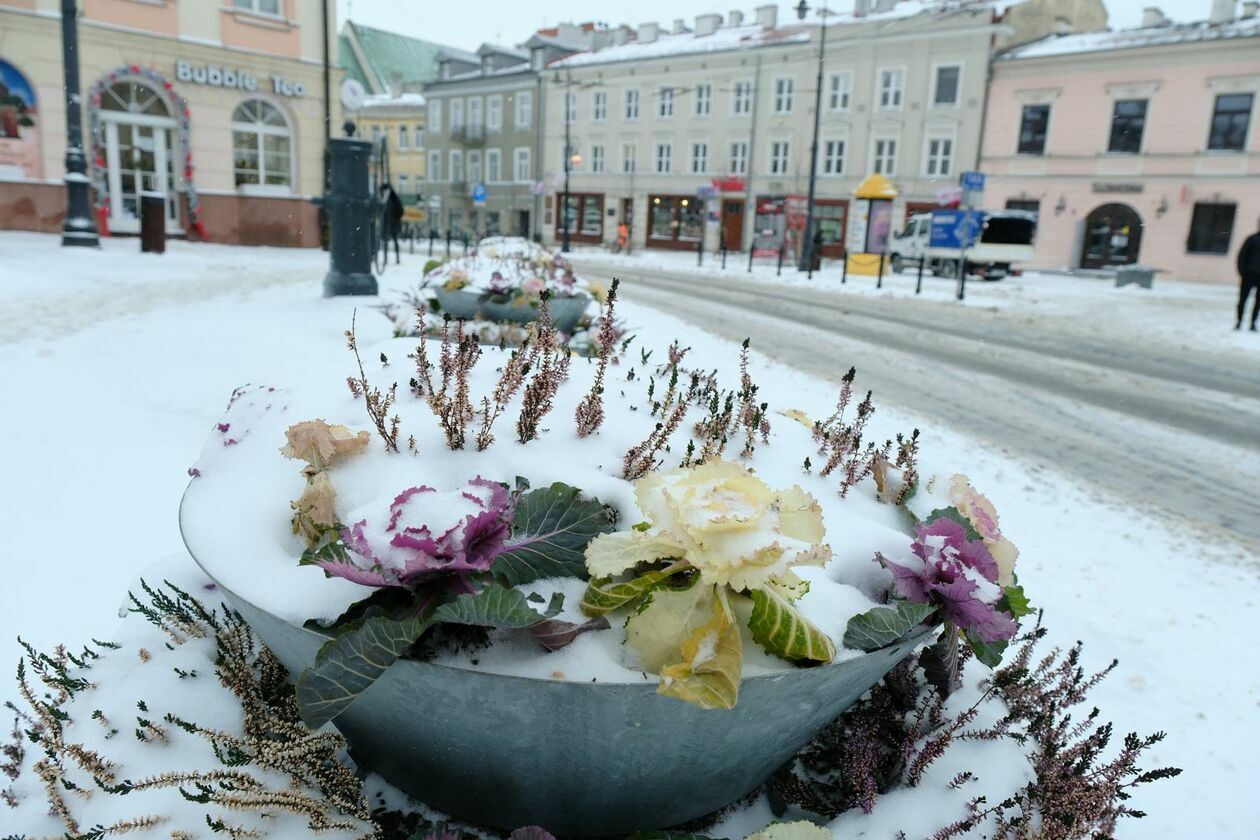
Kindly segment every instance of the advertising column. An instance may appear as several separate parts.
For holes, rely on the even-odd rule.
[[[846,250],[847,272],[851,274],[878,275],[882,258],[887,251],[892,224],[892,204],[898,193],[886,178],[878,174],[873,174],[864,179],[854,192],[855,199],[846,237]]]

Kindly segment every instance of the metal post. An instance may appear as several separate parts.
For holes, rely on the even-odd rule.
[[[90,202],[86,160],[83,150],[81,97],[77,34],[77,10],[75,0],[61,0],[61,14],[65,100],[67,114],[65,168],[65,182],[67,190],[67,211],[62,230],[62,246],[100,247]]]
[[[466,230],[463,234],[463,255],[467,256],[469,244],[468,232],[467,234]]]
[[[571,237],[568,213],[568,200],[570,192],[571,150],[571,136],[570,131],[571,121],[569,113],[569,100],[572,85],[571,70],[566,70],[566,75],[562,113],[565,127],[564,172],[564,192],[559,217],[563,227],[562,240],[562,252],[568,253],[571,249]]]
[[[446,257],[449,258],[451,254],[451,245],[452,233],[450,228],[448,227],[446,234]]]
[[[376,295],[378,289],[377,282],[372,273],[373,246],[371,221],[375,200],[369,185],[368,166],[372,148],[370,142],[349,138],[329,140],[332,175],[330,191],[323,201],[328,210],[330,229],[330,269],[324,280],[324,296],[351,295]]]
[[[826,35],[826,9],[821,7],[818,11],[821,20],[814,116],[813,136],[811,148],[809,181],[805,235],[802,251],[802,261],[797,270],[806,270],[812,278],[812,268],[814,241],[814,225],[815,195],[820,124],[822,90],[823,90]],[[803,1],[797,12],[803,17],[806,9]]]
[[[435,234],[436,233],[434,228],[430,227],[429,234],[429,239],[428,256],[432,258],[433,253]]]
[[[926,256],[922,256],[919,260],[918,271],[915,293],[917,295],[921,294],[924,269],[926,261]]]
[[[848,258],[847,253],[847,247],[842,256],[843,262],[841,283],[843,285],[847,283]]]
[[[704,253],[703,242],[703,233],[702,236],[698,239],[697,246],[698,261],[697,263],[698,267],[703,265],[703,257]]]
[[[882,289],[883,273],[885,261],[885,255],[882,251],[879,256],[879,261],[877,275],[877,289]]]
[[[748,273],[752,273],[753,265],[754,250],[755,238],[749,245]]]
[[[960,244],[959,271],[959,282],[957,294],[957,299],[960,301],[964,300],[965,294],[966,270],[966,254],[968,242],[970,235]],[[966,223],[966,229],[970,234],[971,226],[971,214],[972,210],[970,199],[966,204],[964,212]]]
[[[784,242],[781,244],[778,255],[778,261],[776,273],[776,276],[781,276],[782,265],[783,261],[784,251],[786,244],[786,236]]]
[[[721,266],[724,271],[726,269],[727,247],[724,230],[721,239]]]
[[[748,232],[746,239],[750,254],[749,273],[752,269],[752,252],[756,239],[756,201],[753,187],[755,167],[753,163],[756,159],[756,141],[762,70],[762,50],[757,51],[752,94],[747,161],[745,168],[745,204],[743,217],[745,221],[744,227]]]

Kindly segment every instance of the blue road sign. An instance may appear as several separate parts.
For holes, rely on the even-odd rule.
[[[961,186],[963,190],[974,192],[983,192],[985,185],[985,176],[982,172],[974,171],[963,171],[961,178]]]
[[[478,183],[473,186],[472,197],[474,204],[479,205],[484,205],[486,201],[487,193],[485,185],[481,183]]]
[[[975,245],[983,224],[983,211],[955,209],[932,210],[929,248],[954,249],[969,248]]]

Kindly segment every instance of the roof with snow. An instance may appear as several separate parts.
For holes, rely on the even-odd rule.
[[[399,78],[404,83],[427,83],[437,78],[438,55],[450,49],[443,45],[370,27],[347,20],[338,39],[338,62],[346,67],[347,75],[360,81],[372,93],[390,92],[391,78]]]
[[[1205,21],[1189,23],[1166,23],[1159,26],[1048,37],[1012,49],[999,56],[999,60],[1018,60],[1147,47],[1209,42],[1260,37],[1260,17],[1215,24]]]
[[[424,108],[426,104],[426,99],[423,94],[411,92],[404,92],[397,95],[385,94],[371,95],[365,98],[362,108],[365,111],[412,110]]]

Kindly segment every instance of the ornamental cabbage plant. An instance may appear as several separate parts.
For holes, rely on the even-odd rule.
[[[627,644],[635,651],[642,667],[661,674],[660,693],[706,708],[733,708],[737,702],[742,662],[739,613],[748,614],[747,626],[754,640],[770,653],[801,663],[827,663],[835,657],[835,644],[792,605],[808,588],[792,569],[801,565],[822,566],[830,557],[819,503],[799,486],[775,491],[740,464],[715,458],[696,466],[649,474],[635,482],[636,503],[646,519],[630,531],[598,535],[586,548],[586,566],[592,578],[581,607],[588,615],[601,616],[620,608],[634,608],[626,624]]]

